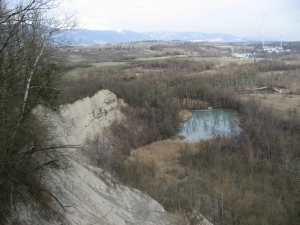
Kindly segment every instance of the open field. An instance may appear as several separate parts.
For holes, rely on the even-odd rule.
[[[135,160],[140,160],[147,164],[153,163],[157,166],[158,170],[156,172],[155,177],[164,177],[164,179],[168,179],[177,180],[177,177],[182,177],[185,173],[185,168],[179,163],[180,153],[180,149],[184,148],[185,143],[183,141],[179,141],[165,140],[166,141],[161,141],[153,143],[149,145],[141,147],[137,149],[133,150],[132,155],[128,160],[130,161]]]
[[[90,48],[86,47],[85,49],[81,49],[77,48],[70,50],[69,56],[68,57],[68,61],[73,64],[81,63],[88,64],[96,63],[109,62],[115,62],[132,59],[133,58],[141,58],[150,56],[150,58],[153,54],[154,53],[150,50],[143,49],[117,50],[111,49],[107,50],[99,48],[99,49]]]
[[[111,66],[115,66],[126,65],[126,61],[125,63],[123,62],[102,62],[100,63],[92,63],[92,66],[97,67],[102,67]]]
[[[247,63],[251,63],[255,62],[253,60],[243,59],[234,58],[228,57],[190,57],[189,59],[195,60],[198,61],[205,61],[214,62],[220,65],[221,66],[228,65],[226,64],[232,63],[243,64]]]
[[[154,51],[149,48],[154,45],[163,45],[168,51],[168,47],[173,47],[177,42],[133,42],[129,43],[108,44],[102,45],[82,46],[78,46],[64,50],[69,52],[68,61],[71,63],[84,63],[88,64],[95,63],[107,62],[127,60],[131,58],[140,58],[151,57],[158,54],[165,54],[165,52],[159,51]]]
[[[161,57],[153,57],[143,58],[139,58],[132,60],[129,61],[136,62],[147,62],[160,61],[164,61],[172,57],[170,56],[165,56]]]
[[[149,42],[141,42],[121,43],[100,45],[86,46],[78,46],[71,48],[66,49],[69,53],[68,59],[70,63],[94,63],[126,60],[130,60],[130,58],[134,58],[138,60],[159,55],[167,55],[172,56],[180,54],[190,56],[200,55],[197,49],[199,46],[199,44],[194,44],[191,46],[182,42],[175,41],[163,42],[157,41]]]
[[[241,98],[242,100],[246,100],[250,98],[254,98],[260,100],[262,104],[273,107],[274,111],[275,110],[281,115],[285,118],[288,118],[288,109],[292,109],[295,108],[299,110],[300,108],[300,96],[298,95],[294,95],[276,94],[251,94],[247,95],[242,95]]]
[[[89,72],[95,72],[99,71],[103,68],[105,67],[110,68],[113,70],[117,70],[117,69],[126,67],[128,64],[125,62],[104,62],[100,63],[94,63],[90,64],[93,66],[89,67],[78,67],[71,70],[67,73],[66,72],[66,76],[71,77],[77,76],[80,75],[85,75]]]
[[[76,68],[75,68],[66,73],[65,76],[71,78],[71,77],[75,77],[79,75],[84,75],[88,73],[89,72],[95,72],[99,70],[101,68],[97,67],[78,67]]]
[[[151,162],[151,161],[159,163],[165,162],[166,163],[171,164],[177,161],[180,147],[183,143],[181,142],[166,140],[167,141],[162,141],[153,143],[149,145],[133,150],[132,154],[133,158],[137,157],[142,158],[147,162]]]
[[[211,45],[205,46],[200,43],[192,43],[176,41],[146,41],[144,42],[118,43],[101,45],[85,46],[78,46],[66,49],[69,53],[68,61],[73,64],[77,64],[94,65],[99,63],[108,62],[132,61],[143,62],[160,61],[165,60],[171,57],[187,57],[193,60],[200,60],[213,61],[221,65],[225,65],[234,62],[240,64],[252,62],[249,60],[241,60],[236,58],[224,57],[221,53],[222,49],[230,49],[230,46],[219,46],[215,47]],[[205,51],[205,54],[209,54],[209,52],[220,56],[222,57],[200,57],[201,51]]]

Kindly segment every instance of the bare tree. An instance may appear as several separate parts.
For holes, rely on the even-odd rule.
[[[4,0],[0,0],[0,109],[1,113],[0,128],[0,133],[1,137],[0,142],[0,210],[1,218],[13,213],[13,209],[8,207],[8,205],[13,205],[13,198],[14,194],[20,186],[28,183],[28,179],[34,179],[34,174],[41,166],[49,164],[54,158],[48,157],[49,153],[55,149],[47,140],[48,132],[48,128],[39,123],[37,119],[31,113],[34,108],[39,104],[46,104],[51,107],[54,103],[54,99],[57,92],[56,86],[62,74],[63,62],[62,54],[59,54],[59,45],[61,40],[56,38],[58,34],[65,30],[71,29],[74,25],[72,16],[59,14],[58,7],[61,1],[57,0],[30,0],[18,1],[13,4],[9,3]],[[45,154],[44,160],[40,161],[36,159],[36,155],[41,153]]]

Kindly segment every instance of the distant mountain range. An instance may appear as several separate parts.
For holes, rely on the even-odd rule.
[[[112,30],[76,30],[72,31],[68,31],[63,33],[70,42],[75,45],[85,45],[100,44],[120,42],[126,42],[139,41],[146,40],[150,39],[146,35],[127,30],[120,32]]]
[[[98,44],[113,43],[128,42],[139,41],[154,40],[169,41],[173,40],[190,41],[199,41],[218,42],[241,41],[259,41],[256,39],[252,39],[230,35],[229,34],[215,33],[189,32],[169,32],[165,31],[161,32],[149,32],[139,33],[127,30],[118,31],[112,30],[76,30],[72,31],[68,31],[63,34],[70,42],[75,45],[87,45]]]
[[[142,34],[149,36],[151,40],[152,39],[157,40],[162,40],[166,41],[171,40],[192,41],[208,41],[213,42],[232,41],[238,41],[242,40],[246,41],[246,39],[244,38],[239,37],[227,34],[219,33],[212,33],[192,32],[171,32],[163,31],[161,32],[146,32]]]

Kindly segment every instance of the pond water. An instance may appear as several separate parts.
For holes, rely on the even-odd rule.
[[[212,138],[213,134],[222,133],[229,134],[230,130],[230,125],[231,121],[235,119],[236,115],[229,111],[223,110],[199,110],[195,111],[192,111],[193,116],[185,122],[181,123],[181,127],[178,133],[179,135],[183,135],[187,138],[184,140],[193,142],[202,139]]]

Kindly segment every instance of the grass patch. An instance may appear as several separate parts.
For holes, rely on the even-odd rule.
[[[242,60],[237,58],[223,57],[191,57],[188,59],[192,59],[196,61],[206,61],[219,63],[221,65],[226,65],[230,63],[236,63],[240,64],[251,63],[254,61],[252,60],[248,60],[246,59]]]
[[[66,76],[69,77],[75,77],[79,75],[84,75],[88,73],[89,72],[96,72],[100,71],[104,68],[109,68],[115,71],[116,71],[121,68],[128,66],[128,64],[118,64],[116,65],[108,65],[102,66],[84,67],[78,67],[73,69],[66,73]]]
[[[294,108],[299,109],[300,103],[300,96],[298,95],[294,95],[274,94],[266,94],[268,95],[262,94],[251,94],[249,95],[243,95],[242,94],[241,99],[246,100],[250,98],[254,98],[258,99],[264,104],[268,106],[272,106],[275,111],[286,119],[288,118],[288,110],[292,108]]]
[[[87,73],[88,72],[92,72],[90,71],[96,72],[94,71],[99,71],[100,67],[78,67],[76,68],[75,68],[66,73],[65,76],[70,77],[74,77],[78,75],[82,74],[82,75]]]
[[[104,66],[101,68],[105,67],[110,68],[115,71],[116,71],[121,68],[123,68],[129,65],[127,64],[119,64],[119,65],[105,66]]]
[[[171,57],[154,57],[150,58],[139,58],[132,60],[129,61],[131,62],[152,62],[161,61],[165,61],[169,59]]]

